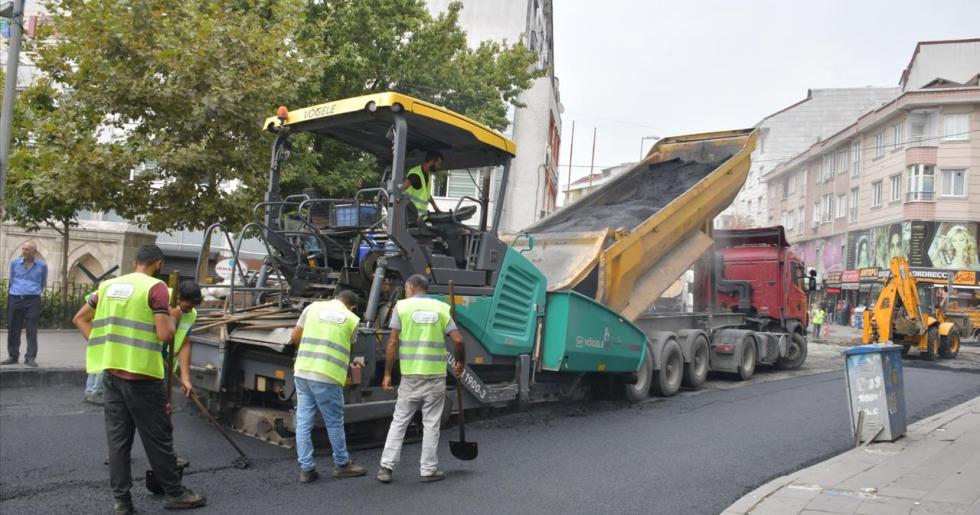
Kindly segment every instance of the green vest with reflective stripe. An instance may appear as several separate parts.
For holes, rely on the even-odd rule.
[[[141,273],[133,273],[101,283],[98,292],[98,301],[86,352],[87,374],[98,373],[106,369],[116,369],[158,378],[164,378],[163,343],[157,338],[154,314],[148,304],[150,289],[162,281]]]
[[[335,300],[314,302],[309,306],[305,319],[301,338],[294,367],[294,376],[342,385],[346,383],[350,354],[351,338],[360,320],[340,300]]]
[[[450,320],[450,309],[448,305],[436,299],[421,297],[414,297],[398,301],[396,308],[401,326],[400,332],[399,357],[401,375],[446,375],[447,359],[445,340],[445,332]]]
[[[415,188],[410,184],[405,191],[413,205],[416,207],[420,217],[426,216],[430,197],[430,189],[426,179],[426,173],[420,165],[410,169],[406,176],[406,180],[413,175],[417,175],[420,179],[421,184],[421,188]]]
[[[181,349],[192,327],[196,320],[198,313],[193,307],[191,313],[183,313],[175,332],[174,343],[174,371],[178,371],[179,363],[178,357]]]

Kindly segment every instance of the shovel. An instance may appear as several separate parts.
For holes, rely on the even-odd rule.
[[[478,454],[478,446],[476,442],[467,442],[465,438],[464,416],[463,393],[463,382],[458,377],[456,386],[460,437],[459,441],[450,441],[450,450],[452,455],[458,459],[465,461],[469,461],[475,459]],[[450,313],[452,318],[455,322],[455,305],[454,284],[451,280],[448,285],[449,289]]]

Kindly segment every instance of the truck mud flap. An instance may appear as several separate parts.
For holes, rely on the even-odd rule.
[[[517,398],[519,388],[517,384],[513,384],[502,386],[488,386],[466,365],[461,379],[467,392],[478,402],[484,404],[504,403],[512,401]],[[452,374],[452,369],[456,362],[455,357],[449,352],[447,362],[449,373]]]

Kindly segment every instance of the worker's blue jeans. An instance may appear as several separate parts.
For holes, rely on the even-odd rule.
[[[296,447],[299,464],[303,470],[315,469],[315,463],[313,458],[312,431],[317,410],[322,414],[333,453],[334,465],[343,467],[350,462],[346,444],[343,410],[343,386],[296,377],[295,382],[297,399],[296,416]]]

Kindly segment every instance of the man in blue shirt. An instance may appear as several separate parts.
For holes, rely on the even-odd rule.
[[[21,328],[26,327],[27,337],[27,346],[24,363],[33,368],[38,366],[35,360],[38,349],[37,337],[38,325],[41,309],[41,293],[47,285],[47,264],[37,256],[37,245],[32,241],[27,241],[21,245],[22,256],[13,260],[10,265],[9,276],[8,307],[8,359],[1,361],[2,365],[16,364],[19,360]]]

